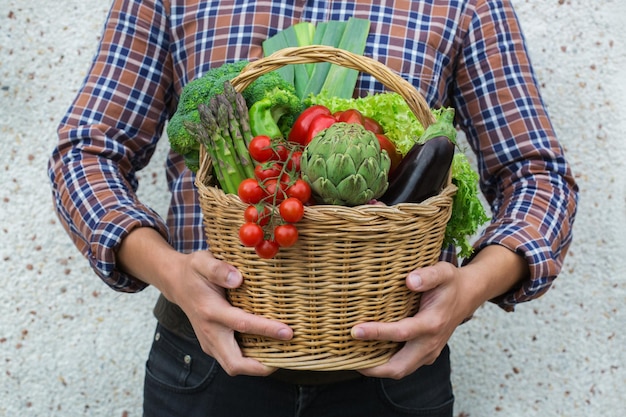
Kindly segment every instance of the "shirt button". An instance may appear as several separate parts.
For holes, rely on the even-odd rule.
[[[190,364],[192,359],[190,355],[185,355],[184,358],[184,363],[186,364]]]
[[[155,341],[158,341],[160,338],[160,334],[158,331],[155,335]]]

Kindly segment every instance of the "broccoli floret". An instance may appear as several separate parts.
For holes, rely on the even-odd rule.
[[[191,81],[183,88],[176,113],[180,113],[181,115],[185,115],[190,112],[197,112],[199,103],[208,103],[212,97],[223,92],[224,88],[224,82],[228,81],[237,76],[248,62],[246,61],[238,61],[231,63],[226,63],[219,67],[210,70],[202,76]]]
[[[188,125],[201,122],[197,106],[202,103],[208,104],[215,95],[223,93],[225,81],[229,81],[238,75],[248,62],[244,60],[224,64],[210,70],[200,77],[193,80],[184,86],[176,111],[169,121],[166,131],[172,150],[184,156],[188,167],[195,172],[197,168],[199,145],[194,135],[189,129]],[[259,77],[248,86],[242,93],[249,109],[254,103],[265,98],[266,96],[275,94],[279,90],[284,90],[295,96],[295,89],[292,84],[285,80],[276,72],[270,72]],[[298,103],[293,102],[291,111],[278,119],[283,129],[288,129],[294,121],[297,114],[304,108],[297,98]]]
[[[223,92],[224,88],[224,82],[228,81],[237,76],[248,62],[243,60],[238,62],[227,63],[210,70],[202,76],[191,81],[183,88],[176,112],[169,121],[166,131],[172,150],[184,156],[188,167],[197,172],[197,161],[199,157],[195,154],[199,153],[199,144],[187,127],[189,123],[200,123],[198,108],[199,103],[208,103],[214,96]]]
[[[182,155],[194,150],[199,150],[199,145],[194,134],[188,129],[189,123],[194,124],[200,123],[200,116],[198,110],[192,110],[186,113],[176,113],[170,120],[167,127],[167,132],[170,143],[173,150]]]
[[[250,128],[253,136],[262,135],[266,135],[271,138],[284,137],[288,137],[288,132],[297,116],[303,109],[303,104],[293,88],[289,89],[276,87],[266,92],[264,97],[254,102],[249,111],[250,123]]]
[[[249,107],[256,102],[264,98],[268,92],[273,90],[276,88],[288,91],[294,94],[296,93],[294,85],[286,80],[276,71],[272,71],[259,77],[246,88],[242,93]]]

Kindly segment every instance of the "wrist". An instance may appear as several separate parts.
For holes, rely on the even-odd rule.
[[[475,310],[487,301],[494,299],[518,287],[529,274],[528,264],[523,257],[504,247],[497,245],[491,245],[484,248],[465,266],[461,268],[464,290],[472,306]]]
[[[168,282],[180,268],[178,266],[185,255],[180,253],[170,246],[163,236],[154,229],[147,227],[133,229],[123,241],[116,253],[118,268],[124,272],[158,289],[167,297],[169,286]]]

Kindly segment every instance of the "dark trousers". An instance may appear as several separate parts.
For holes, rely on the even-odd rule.
[[[275,377],[228,376],[214,359],[203,353],[197,341],[183,338],[158,325],[146,368],[144,392],[144,417],[251,417],[331,417],[370,416],[374,417],[401,416],[451,417],[453,412],[453,396],[450,379],[449,351],[446,347],[436,362],[430,366],[425,366],[401,380],[369,378],[359,375],[351,379],[327,384],[305,385],[290,383]]]

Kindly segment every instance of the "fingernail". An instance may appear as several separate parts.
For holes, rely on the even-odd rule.
[[[291,333],[289,329],[280,329],[277,334],[278,338],[282,340],[287,340],[291,338]]]
[[[408,276],[408,282],[411,288],[417,288],[421,287],[422,283],[422,279],[420,275],[417,273],[410,273]]]
[[[352,328],[352,336],[356,339],[361,339],[365,337],[365,331],[361,328],[356,327],[358,328]]]
[[[226,284],[228,288],[233,288],[237,286],[238,286],[240,277],[238,273],[234,271],[232,271],[228,273],[226,280]]]

